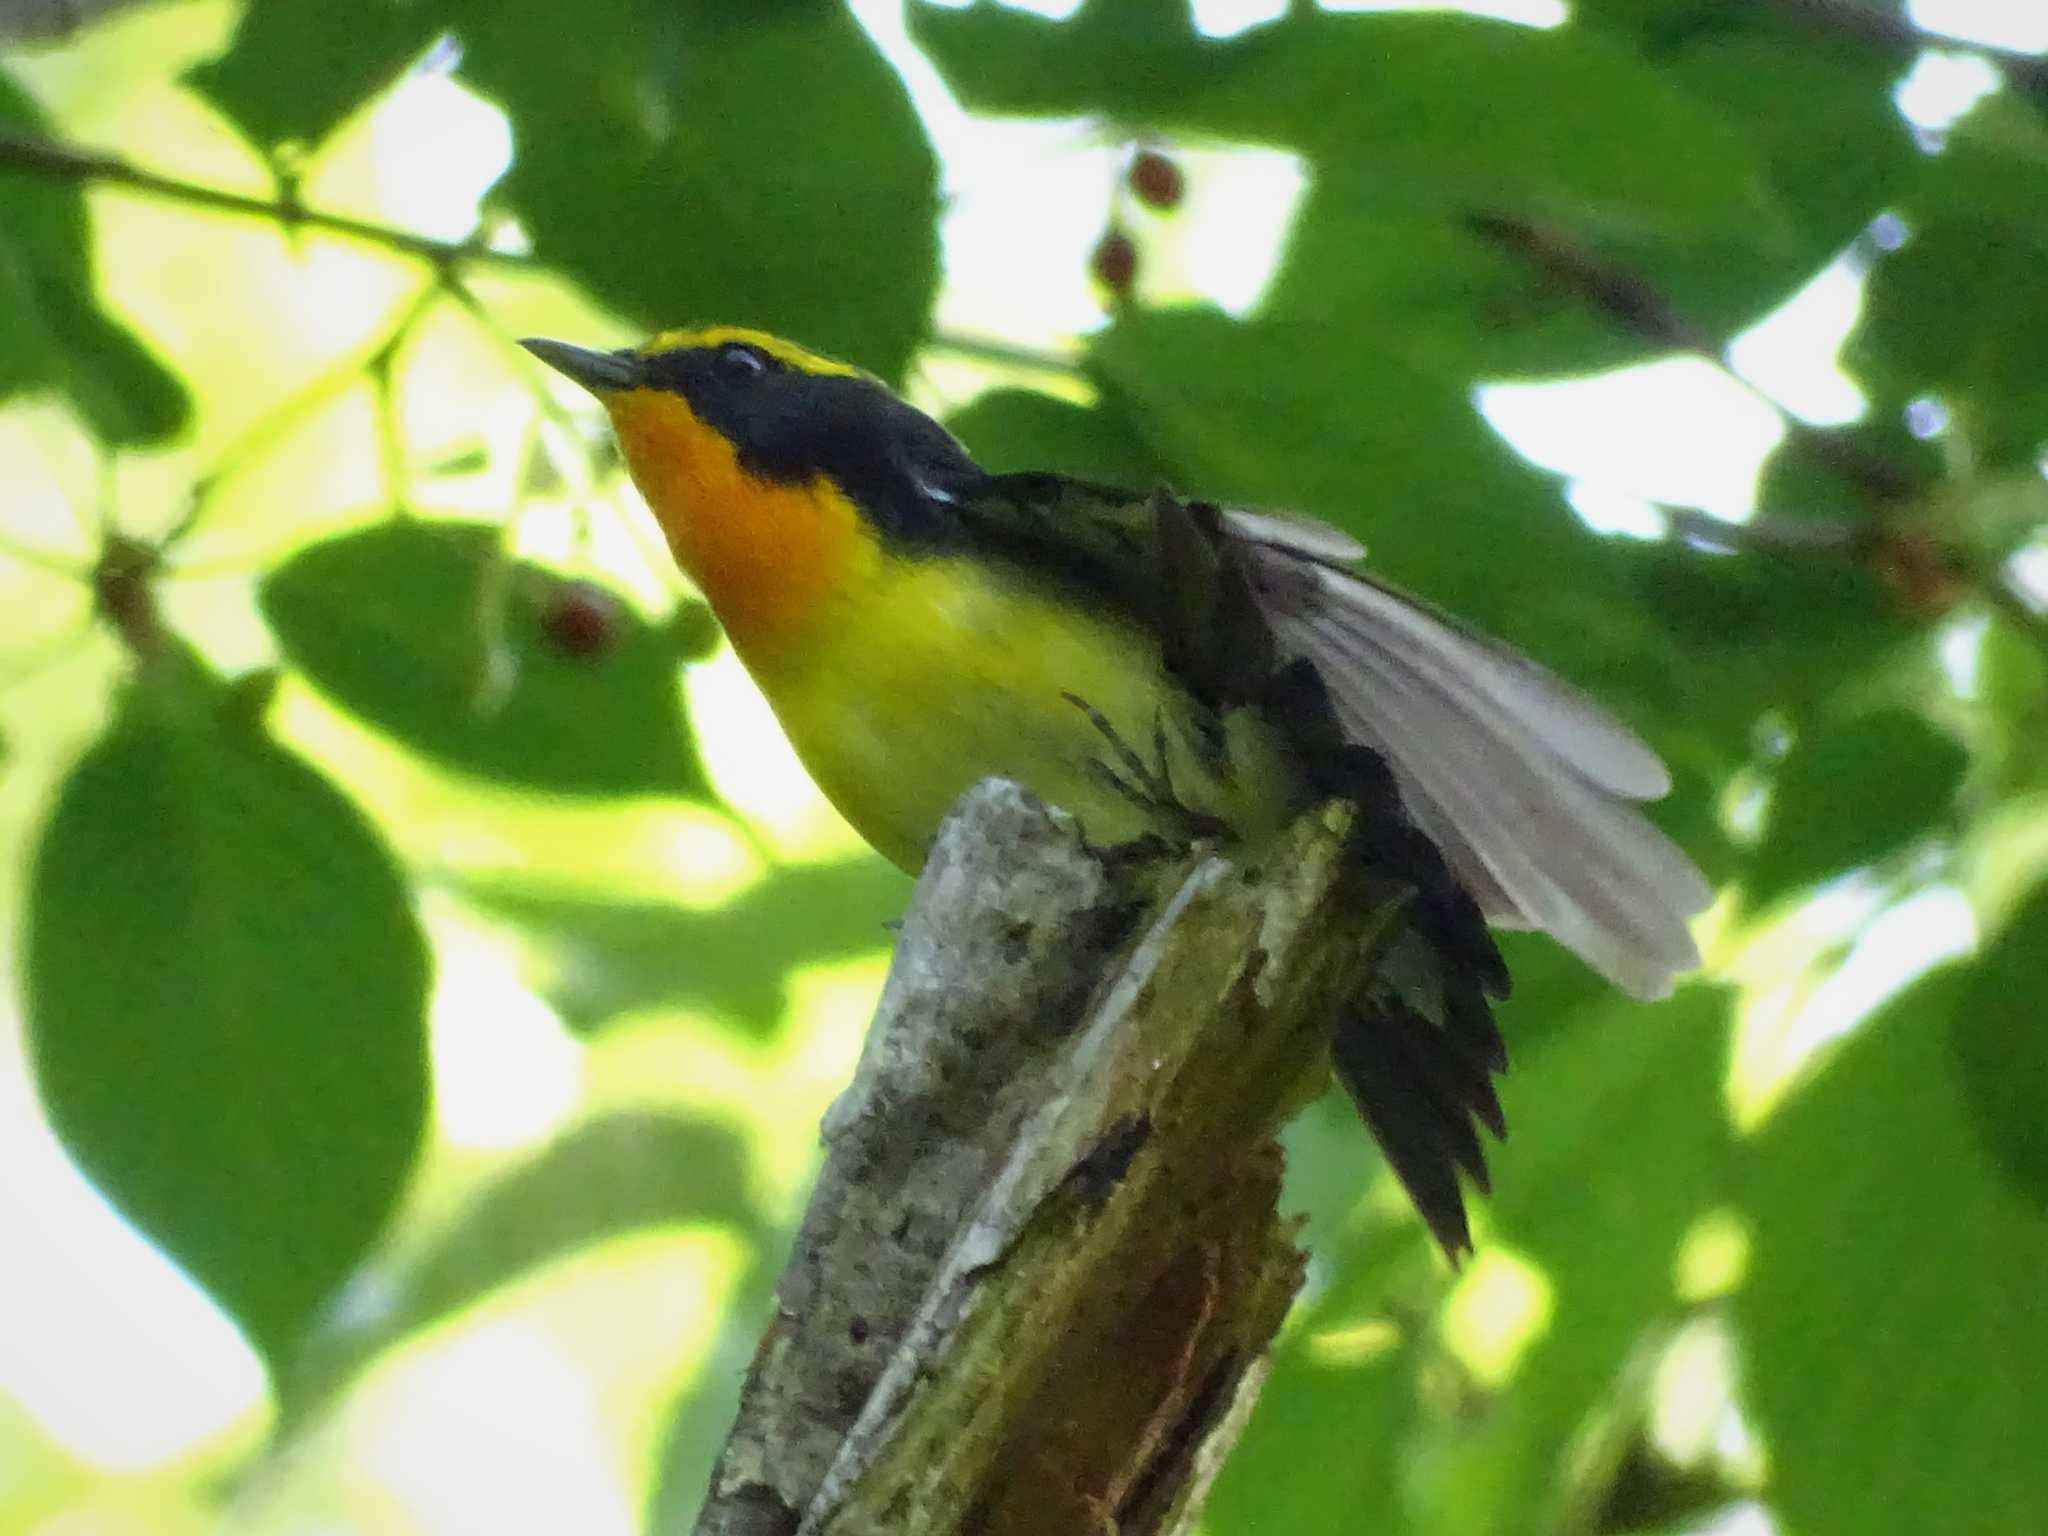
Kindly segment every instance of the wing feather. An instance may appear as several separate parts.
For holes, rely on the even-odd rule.
[[[1686,919],[1711,901],[1711,890],[1691,862],[1632,805],[1666,792],[1670,777],[1654,753],[1583,694],[1499,643],[1330,562],[1338,540],[1300,536],[1290,520],[1231,515],[1231,525],[1246,553],[1253,589],[1284,650],[1316,663],[1344,731],[1388,760],[1410,812],[1492,920],[1546,930],[1623,988],[1644,997],[1667,993],[1674,975],[1699,963]]]
[[[1527,731],[1594,782],[1631,799],[1655,799],[1669,792],[1670,778],[1661,759],[1590,697],[1515,651],[1434,608],[1341,566],[1363,556],[1363,547],[1347,535],[1316,522],[1233,510],[1225,516],[1231,529],[1256,549],[1301,557],[1291,563],[1342,577],[1344,606],[1371,611],[1360,619],[1390,639],[1402,633],[1453,662],[1445,677],[1519,721]]]

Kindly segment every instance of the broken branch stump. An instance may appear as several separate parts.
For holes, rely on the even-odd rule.
[[[892,968],[856,1076],[824,1122],[826,1157],[695,1529],[697,1536],[868,1536],[868,1532],[1150,1536],[1186,1530],[1257,1393],[1268,1349],[1302,1276],[1290,1222],[1279,1214],[1278,1124],[1321,1083],[1334,1010],[1363,987],[1400,903],[1343,855],[1348,814],[1336,805],[1305,818],[1250,865],[1201,851],[1167,866],[1113,869],[1084,848],[1073,822],[1000,780],[971,790],[941,829],[901,928]]]

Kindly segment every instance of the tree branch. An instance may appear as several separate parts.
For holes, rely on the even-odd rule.
[[[0,42],[54,42],[67,38],[89,22],[137,4],[140,0],[0,0]]]
[[[429,262],[444,271],[470,259],[517,266],[534,266],[533,258],[523,253],[497,250],[475,239],[453,243],[370,221],[308,208],[289,198],[260,198],[149,171],[113,154],[84,150],[33,135],[0,130],[0,170],[75,183],[107,185],[205,208],[268,220],[290,229],[311,228]]]
[[[1303,820],[1255,873],[1203,854],[1149,874],[1153,902],[1083,849],[1071,821],[997,780],[973,790],[942,829],[907,913],[891,974],[855,1080],[825,1122],[827,1157],[697,1524],[697,1536],[849,1536],[858,1533],[1184,1533],[1263,1379],[1263,1359],[1300,1279],[1300,1260],[1277,1208],[1281,1166],[1273,1129],[1322,1080],[1329,1020],[1340,999],[1362,984],[1398,903],[1361,885],[1339,808]]]
[[[1723,344],[1645,276],[1606,256],[1567,231],[1522,216],[1483,210],[1465,217],[1471,232],[1527,262],[1625,330],[1658,347],[1704,358],[1740,381],[1742,376],[1730,365]],[[1803,422],[1751,385],[1746,385],[1776,411],[1792,446],[1884,506],[1909,500],[1916,488],[1911,477],[1889,460],[1871,452],[1847,433]]]

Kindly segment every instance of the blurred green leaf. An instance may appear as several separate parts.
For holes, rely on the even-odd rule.
[[[15,174],[0,178],[0,400],[19,393],[47,390],[64,394],[97,434],[114,445],[157,442],[182,430],[191,410],[183,382],[164,368],[125,326],[107,314],[96,298],[87,216],[82,190],[75,181]],[[0,72],[0,131],[38,139],[49,126],[33,101]]]
[[[1613,1388],[1625,1364],[1675,1314],[1674,1273],[1679,1244],[1698,1217],[1725,1197],[1730,1135],[1724,1101],[1730,1010],[1725,992],[1693,986],[1654,1011],[1612,1000],[1587,1009],[1516,1061],[1501,1087],[1512,1138],[1497,1158],[1489,1237],[1538,1262],[1554,1289],[1554,1313],[1507,1388],[1481,1412],[1443,1421],[1432,1436],[1420,1501],[1429,1512],[1420,1529],[1485,1536],[1508,1529],[1541,1529],[1569,1495],[1567,1449]]]
[[[2043,886],[2019,909],[1963,977],[1952,1021],[1963,1086],[1972,1106],[1976,1126],[1991,1157],[2019,1193],[2048,1219],[2048,1139],[2041,1134],[2044,1109],[2048,1109],[2048,1027],[2044,1027],[2043,999],[2048,997],[2048,886]]]
[[[580,8],[541,0],[443,0],[465,46],[461,73],[506,109],[519,152],[495,195],[519,217],[541,259],[577,278],[599,299],[651,328],[720,320],[768,327],[894,379],[925,333],[938,275],[936,160],[902,83],[846,8],[834,0],[673,7],[650,0],[600,0]]]
[[[662,630],[597,590],[505,556],[502,530],[494,525],[395,519],[308,547],[264,578],[261,605],[288,659],[333,699],[413,749],[458,769],[548,792],[597,795],[666,794],[705,797],[710,793],[683,713],[676,657]],[[603,603],[586,626],[557,604]]]
[[[39,313],[59,362],[53,382],[67,394],[96,431],[110,443],[143,445],[160,442],[184,429],[192,404],[183,382],[163,366],[125,326],[102,310],[89,288],[46,279],[39,294]]]
[[[656,1110],[626,1110],[575,1126],[527,1161],[491,1181],[419,1252],[403,1263],[391,1286],[392,1302],[361,1329],[335,1328],[302,1354],[287,1385],[287,1412],[302,1419],[381,1349],[460,1310],[542,1266],[605,1239],[645,1227],[715,1222],[752,1235],[761,1223],[749,1191],[747,1153],[736,1131],[709,1121]]]
[[[1976,659],[1980,696],[1984,703],[1983,728],[1975,740],[1988,793],[1998,797],[2035,790],[2048,782],[2048,658],[2033,638],[2007,623],[1988,624],[1979,642]]]
[[[1660,347],[1598,311],[1589,299],[1481,234],[1472,220],[1392,205],[1376,186],[1371,166],[1346,166],[1316,177],[1297,217],[1263,313],[1273,318],[1314,324],[1336,314],[1396,341],[1415,362],[1475,379],[1588,371],[1642,360]]]
[[[1813,46],[1810,33],[1762,8],[1661,3],[1647,8],[1628,5],[1627,34],[1663,91],[1686,107],[1647,139],[1634,130],[1597,140],[1604,152],[1633,157],[1637,172],[1658,164],[1660,134],[1688,137],[1706,120],[1716,135],[1741,137],[1742,155],[1723,169],[1769,185],[1774,217],[1724,210],[1696,227],[1672,220],[1592,217],[1601,204],[1501,198],[1516,216],[1536,213],[1543,232],[1600,270],[1603,285],[1637,285],[1709,336],[1728,336],[1787,298],[1795,286],[1845,248],[1904,186],[1918,158],[1889,92],[1899,66],[1890,51],[1871,45]],[[1669,349],[1669,342],[1598,311],[1593,299],[1512,246],[1483,237],[1469,220],[1390,199],[1376,155],[1332,160],[1315,179],[1294,230],[1267,312],[1316,317],[1367,315],[1417,357],[1476,377],[1573,372],[1637,361]],[[1527,143],[1500,151],[1544,166],[1538,174],[1599,175],[1601,155],[1569,143],[1546,153]],[[1568,111],[1549,101],[1530,114],[1552,124],[1611,109],[1574,98]],[[1572,49],[1600,51],[1614,46],[1594,29],[1566,29]],[[1594,22],[1615,9],[1595,2]],[[1674,142],[1668,152],[1683,158],[1692,151]]]
[[[1724,4],[1721,0],[1585,0],[1573,8],[1577,24],[1622,37],[1666,84],[1742,136],[1785,214],[1783,239],[1763,243],[1746,231],[1721,230],[1690,241],[1654,242],[1624,235],[1608,244],[1609,254],[1650,279],[1711,335],[1728,337],[1789,297],[1792,289],[1851,245],[1875,217],[1896,205],[1922,159],[1891,93],[1907,62],[1901,51],[1846,29],[1827,31],[1787,7]]]
[[[1969,762],[1961,745],[1914,712],[1891,706],[1846,718],[1824,718],[1796,742],[1778,772],[1763,834],[1744,871],[1744,885],[1750,900],[1759,906],[1784,893],[1864,866],[1921,838],[1948,814]]]
[[[1952,1041],[1976,984],[1967,966],[1921,981],[1864,1024],[1767,1123],[1751,1148],[1745,1183],[1756,1235],[1751,1277],[1737,1298],[1748,1402],[1771,1450],[1769,1498],[1788,1526],[1809,1536],[2004,1535],[2037,1527],[2048,1504],[2048,1465],[2030,1428],[2040,1422],[2048,1373],[2048,1314],[2041,1306],[2041,1276],[2048,1271],[2048,1213],[2021,1191],[1991,1153]],[[2038,1035],[2038,1017],[2017,998],[2004,1017]]]
[[[1622,607],[1601,602],[1611,590],[1602,542],[1571,515],[1549,481],[1514,456],[1476,413],[1467,389],[1387,350],[1377,332],[1295,320],[1240,323],[1210,309],[1130,313],[1096,338],[1088,360],[1110,408],[1121,414],[1186,495],[1308,512],[1340,524],[1365,541],[1375,570],[1571,669],[1615,626],[1633,642],[1633,626]],[[1489,557],[1503,547],[1515,549],[1513,563]]]
[[[1293,1332],[1280,1344],[1249,1425],[1219,1475],[1203,1514],[1202,1529],[1214,1536],[1265,1536],[1269,1533],[1371,1532],[1389,1536],[1412,1529],[1404,1499],[1405,1443],[1417,1413],[1417,1375],[1428,1368],[1427,1353],[1414,1333],[1388,1322],[1384,1351],[1355,1366],[1318,1358],[1305,1332]]]
[[[1625,549],[1633,604],[1655,617],[1659,631],[1680,661],[1660,678],[1670,689],[1662,704],[1675,736],[1682,732],[1711,747],[1716,780],[1748,757],[1756,721],[1772,706],[1807,705],[1854,684],[1919,633],[1865,566],[1847,559],[1780,557],[1764,552],[1709,554],[1669,545],[1639,545]]]
[[[246,721],[222,718],[227,695],[218,681],[172,651],[132,686],[113,725],[66,781],[33,864],[27,956],[29,1042],[39,1094],[53,1125],[84,1169],[121,1209],[209,1290],[271,1361],[281,1360],[368,1246],[400,1196],[422,1132],[427,1100],[425,1041],[427,955],[398,872],[357,811],[317,774]]]
[[[1274,1372],[1241,1446],[1221,1477],[1206,1525],[1216,1532],[1359,1530],[1493,1533],[1538,1530],[1563,1499],[1564,1449],[1605,1400],[1625,1361],[1672,1313],[1674,1255],[1695,1218],[1722,1197],[1729,1139],[1722,1090],[1729,1041],[1726,995],[1696,987],[1656,1011],[1605,1000],[1548,1029],[1533,1050],[1514,1034],[1515,1063],[1502,1088],[1512,1139],[1495,1155],[1496,1197],[1484,1203],[1491,1235],[1540,1264],[1555,1289],[1555,1314],[1504,1391],[1453,1386],[1424,1343],[1441,1284],[1412,1219],[1395,1228],[1351,1219],[1319,1258],[1330,1267],[1331,1289],[1276,1353]],[[1353,1210],[1365,1186],[1354,1151],[1365,1139],[1348,1107],[1320,1104],[1287,1133],[1291,1162],[1304,1158],[1351,1168]],[[1318,1334],[1380,1327],[1385,1351],[1354,1367],[1336,1364]],[[1290,1167],[1290,1193],[1324,1177]]]
[[[420,56],[441,27],[435,7],[417,0],[361,0],[340,8],[324,0],[251,0],[226,51],[187,72],[187,81],[259,146],[273,150],[290,141],[315,147],[359,107],[396,81],[403,69]]]
[[[1987,95],[1942,133],[1937,153],[1921,157],[1913,184],[1899,199],[1900,210],[1911,226],[1930,225],[1958,217],[1994,215],[2024,229],[2037,229],[2048,216],[2048,116],[2010,88]]]
[[[1896,198],[1920,160],[1908,126],[1891,94],[1904,69],[1904,56],[1880,42],[1847,35],[1820,37],[1809,23],[1769,6],[1729,6],[1717,0],[1692,0],[1689,23],[1683,6],[1658,5],[1659,25],[1642,44],[1643,57],[1657,72],[1736,131],[1763,159],[1765,173],[1798,234],[1800,266],[1816,267],[1850,244]]]
[[[1916,232],[1906,245],[1877,264],[1868,283],[1862,325],[1851,357],[1871,357],[1954,403],[1973,447],[1994,462],[2031,464],[2048,438],[2048,307],[2040,303],[2040,276],[2048,267],[2048,226],[2034,227],[1979,213],[1946,220]]]
[[[1087,408],[1026,389],[999,389],[986,394],[947,418],[946,424],[983,466],[995,472],[1048,470],[1113,485],[1144,489],[1164,479],[1164,471],[1133,427],[1106,405]]]
[[[777,1234],[758,1245],[755,1263],[736,1285],[724,1317],[689,1384],[682,1390],[669,1414],[639,1526],[650,1533],[690,1529],[705,1498],[716,1459],[735,1420],[741,1389],[773,1307],[777,1264],[788,1239],[786,1234]]]
[[[624,1012],[666,1007],[708,1008],[763,1036],[779,1028],[787,1012],[789,972],[801,965],[878,951],[891,942],[884,924],[899,917],[910,891],[910,878],[878,858],[858,858],[844,863],[782,869],[726,905],[706,912],[652,903],[607,902],[502,884],[466,886],[463,893],[485,911],[516,922],[525,930],[548,972],[538,988],[571,1028],[586,1033]]]
[[[1394,201],[1453,210],[1506,205],[1518,212],[1699,235],[1736,229],[1771,236],[1782,219],[1749,146],[1737,132],[1667,85],[1622,47],[1578,29],[1539,30],[1455,14],[1340,16],[1297,5],[1283,18],[1220,41],[1199,37],[1184,4],[1094,1],[1060,24],[987,2],[959,9],[920,4],[910,10],[911,35],[935,60],[968,106],[988,112],[1102,116],[1124,131],[1182,133],[1288,147],[1371,178]]]
[[[2048,129],[2037,112],[2006,91],[1985,98],[1948,131],[1941,153],[1918,157],[1914,178],[1893,200],[1909,234],[1904,246],[1876,262],[1868,282],[1863,313],[1845,352],[1851,371],[1890,401],[1935,392],[1947,403],[1970,454],[1979,464],[2031,469],[2048,435],[2048,325],[2039,302],[2038,274],[2048,257]]]
[[[1760,515],[1780,523],[1807,523],[1816,532],[1832,523],[1850,544],[1900,507],[1926,495],[1941,482],[1944,471],[1939,445],[1913,435],[1907,410],[1920,391],[1895,374],[1880,376],[1864,368],[1857,379],[1871,402],[1867,415],[1853,424],[1819,429],[1814,436],[1790,435],[1767,455],[1753,498]]]

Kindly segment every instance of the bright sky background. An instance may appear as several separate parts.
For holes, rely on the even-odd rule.
[[[90,1468],[144,1476],[226,1436],[245,1439],[260,1424],[263,1374],[232,1328],[76,1175],[36,1115],[21,1061],[0,1059],[0,1231],[31,1236],[0,1264],[0,1392],[16,1399],[49,1441]],[[361,1470],[414,1531],[467,1531],[483,1513],[497,1536],[530,1530],[631,1531],[640,1467],[614,1465],[610,1432],[568,1350],[604,1346],[578,1336],[567,1304],[545,1315],[493,1303],[485,1317],[390,1363],[349,1408]],[[1814,422],[1853,420],[1863,401],[1832,360],[1857,308],[1855,274],[1838,264],[1734,348],[1751,391],[1698,362],[1660,362],[1565,386],[1500,385],[1481,393],[1487,417],[1521,452],[1570,477],[1572,503],[1596,526],[1655,533],[1654,500],[1746,517],[1760,463],[1779,431],[1758,390]],[[972,121],[905,42],[892,0],[855,0],[857,9],[903,70],[940,148],[954,201],[946,219],[945,329],[1039,346],[1100,323],[1085,258],[1101,231],[1103,199],[1076,190],[1111,185],[1122,153],[1081,124]],[[449,931],[435,1016],[443,1136],[460,1146],[504,1149],[538,1141],[575,1109],[586,1087],[583,1054],[483,937]],[[401,86],[377,112],[364,140],[387,219],[458,236],[510,149],[497,113],[441,77],[421,77]],[[1242,310],[1258,299],[1304,181],[1289,156],[1245,151],[1188,155],[1195,180],[1166,271],[1173,282]],[[1796,1011],[1807,1035],[1839,1029],[1936,955],[1970,942],[1970,911],[1956,892],[1936,892],[1887,915],[1866,934],[1850,966]],[[1911,8],[1922,25],[2027,49],[2048,49],[2048,5],[2024,0],[1922,0]],[[621,1250],[646,1283],[723,1295],[734,1258],[713,1239],[694,1237]],[[1939,127],[1990,83],[1983,65],[1930,53],[1901,95],[1916,122]],[[726,779],[765,823],[820,815],[786,756]],[[692,683],[699,702],[766,726],[743,678],[727,661]],[[1280,11],[1285,0],[1195,0],[1201,25],[1225,33]],[[1850,931],[1873,914],[1872,893],[1849,888],[1815,906],[1816,931]],[[846,1063],[839,1047],[805,1063],[806,1091],[821,1105]],[[1488,8],[1533,24],[1554,24],[1562,6],[1531,0]],[[934,361],[926,382],[951,397],[975,383],[955,365]],[[497,1489],[490,1511],[444,1503],[448,1486]],[[833,982],[857,1002],[878,979],[870,966]],[[761,1064],[762,1082],[786,1082],[787,1062]],[[792,1052],[819,1038],[798,1030]]]

